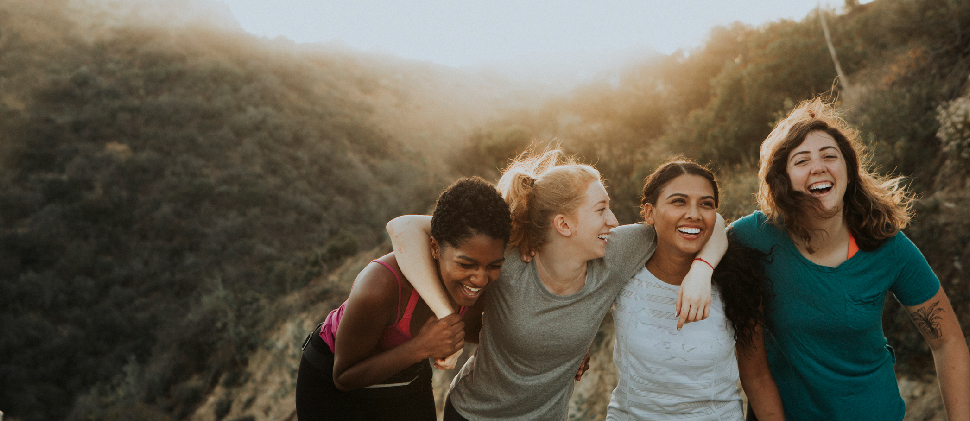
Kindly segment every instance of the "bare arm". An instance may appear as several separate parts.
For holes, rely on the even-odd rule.
[[[784,411],[779,392],[768,365],[767,360],[763,327],[758,325],[752,333],[753,337],[750,343],[743,344],[739,341],[736,345],[736,352],[741,383],[753,411],[759,421],[784,420]]]
[[[426,215],[406,215],[392,219],[386,226],[398,264],[402,272],[435,315],[440,318],[444,318],[455,312],[438,277],[430,246],[431,217]],[[449,369],[454,367],[461,352],[460,348],[455,354],[446,359],[435,359],[435,366],[440,369]]]
[[[677,313],[679,317],[677,329],[681,329],[685,323],[698,321],[706,319],[710,315],[711,289],[711,280],[713,271],[726,251],[728,244],[724,220],[721,215],[717,213],[717,219],[710,239],[696,256],[704,261],[695,260],[692,264],[690,271],[686,276],[678,292],[678,297],[676,305]]]
[[[378,353],[374,352],[385,328],[397,320],[398,296],[397,280],[385,269],[372,263],[360,273],[349,297],[336,334],[334,354],[333,381],[340,390],[353,390],[382,382],[394,374],[421,360],[434,357],[444,357],[461,348],[464,333],[461,317],[456,314],[440,320],[429,319],[414,338],[397,347]]]
[[[426,303],[439,318],[443,318],[455,312],[447,298],[447,294],[438,278],[430,243],[431,217],[426,215],[406,215],[395,218],[389,222],[386,227],[391,239],[394,253],[402,272]]]
[[[906,306],[907,311],[932,350],[947,417],[951,421],[970,421],[970,354],[963,334],[957,318],[945,293],[941,287],[934,297],[921,304],[914,306]]]

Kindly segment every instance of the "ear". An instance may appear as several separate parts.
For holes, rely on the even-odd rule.
[[[437,260],[439,258],[440,254],[440,249],[439,244],[436,239],[432,238],[430,239],[431,243],[431,251],[433,259]]]
[[[552,222],[553,224],[553,228],[561,235],[565,237],[571,236],[573,225],[571,221],[565,215],[559,214],[554,217]]]
[[[654,213],[655,209],[652,204],[647,203],[643,205],[642,215],[643,215],[645,223],[651,225],[655,225],[655,220]]]

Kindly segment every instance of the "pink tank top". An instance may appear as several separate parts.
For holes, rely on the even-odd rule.
[[[420,297],[416,289],[413,288],[404,312],[394,324],[385,328],[378,343],[378,351],[385,351],[401,345],[411,339],[410,325],[415,307]],[[336,350],[334,346],[337,329],[346,305],[346,300],[341,306],[329,313],[320,331],[320,336],[332,350]],[[397,280],[399,292],[398,299],[398,309],[396,313],[400,315],[401,276],[388,263],[378,260],[371,260],[382,265],[392,272]],[[461,306],[460,311],[461,316],[465,315],[466,308]]]

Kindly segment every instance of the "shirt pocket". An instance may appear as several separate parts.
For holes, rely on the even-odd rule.
[[[877,291],[845,292],[845,319],[847,326],[854,330],[863,331],[873,329],[877,329],[881,330],[881,317],[886,295],[886,291],[877,290]]]

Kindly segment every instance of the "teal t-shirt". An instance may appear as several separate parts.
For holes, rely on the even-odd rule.
[[[784,230],[768,222],[764,213],[756,212],[733,223],[732,232],[743,244],[771,253],[766,269],[776,294],[767,311],[774,328],[765,334],[769,365],[780,392],[787,420],[903,420],[906,405],[900,395],[893,368],[894,356],[882,330],[882,311],[887,291],[892,292],[900,303],[906,306],[922,304],[936,294],[940,287],[939,281],[916,246],[901,232],[872,252],[861,251],[835,268],[818,265],[803,257]]]

